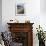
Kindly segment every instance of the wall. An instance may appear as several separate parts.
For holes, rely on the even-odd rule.
[[[6,31],[8,30],[8,27],[7,22],[12,19],[16,20],[15,19],[19,20],[19,22],[25,22],[25,20],[30,20],[31,23],[34,23],[33,28],[33,37],[34,35],[33,40],[33,44],[34,46],[38,46],[38,40],[36,36],[36,26],[37,28],[40,23],[41,25],[42,26],[44,30],[46,30],[45,26],[46,28],[46,21],[45,23],[46,18],[46,14],[45,16],[41,11],[43,10],[41,10],[42,6],[40,7],[40,0],[19,0],[20,1],[18,2],[18,0],[6,0],[2,0],[2,21],[3,29],[1,30]],[[25,15],[23,16],[16,16],[15,12],[16,14],[15,10],[16,6],[15,8],[16,4],[17,3],[22,3],[26,4],[24,5],[25,7]],[[42,1],[41,4],[42,5]]]
[[[0,31],[2,31],[2,0],[0,0]]]
[[[13,0],[2,0],[2,22],[4,27],[8,21],[11,19],[15,19],[19,20],[20,22],[24,22],[25,20],[25,18],[30,20],[30,21],[35,23],[39,23],[40,16],[39,18],[40,10],[40,5],[39,1],[35,0],[36,1],[33,0],[29,1],[31,0],[27,1],[29,0],[22,1],[20,0],[19,2],[25,3],[25,15],[23,16],[16,16],[15,13],[15,6],[16,2],[19,3],[17,1]],[[7,29],[5,27],[3,28]],[[19,18],[20,19],[18,19],[18,18]],[[23,19],[22,20],[22,18],[23,18]],[[37,20],[38,20],[38,21],[37,22]]]
[[[40,23],[44,30],[45,32],[46,30],[46,20],[45,22],[46,18],[46,0],[40,0]]]
[[[40,8],[42,13],[46,13],[46,0],[40,0]]]

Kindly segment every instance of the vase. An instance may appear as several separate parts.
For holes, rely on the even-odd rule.
[[[45,46],[45,41],[41,40],[39,40],[39,46]]]

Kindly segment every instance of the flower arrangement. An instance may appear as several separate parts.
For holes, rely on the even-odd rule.
[[[38,36],[38,40],[41,41],[42,39],[44,43],[45,39],[45,35],[43,30],[42,27],[41,28],[39,24],[39,28],[35,28],[37,29],[37,33],[36,36]]]

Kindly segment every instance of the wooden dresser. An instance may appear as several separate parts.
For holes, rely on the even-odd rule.
[[[32,23],[6,23],[10,26],[8,27],[10,32],[12,33],[12,37],[13,41],[17,42],[18,43],[22,43],[22,45],[20,46],[33,46],[33,30],[31,29],[33,29],[32,25],[34,24]]]

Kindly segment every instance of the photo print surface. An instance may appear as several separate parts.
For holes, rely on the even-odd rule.
[[[24,4],[17,4],[16,7],[16,14],[20,15],[25,13],[24,8]]]

